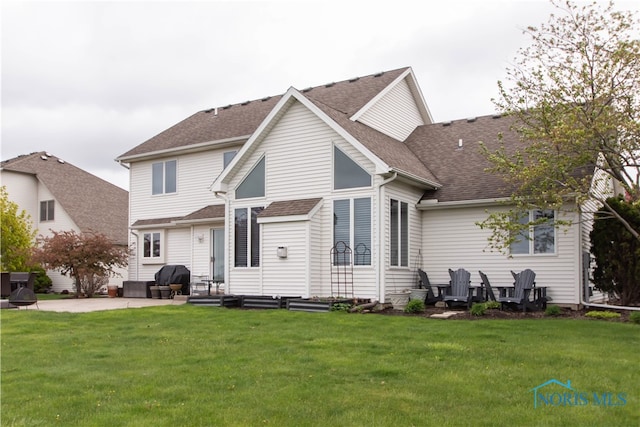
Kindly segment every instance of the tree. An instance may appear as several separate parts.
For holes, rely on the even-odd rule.
[[[640,304],[640,257],[640,243],[620,222],[609,217],[596,221],[591,232],[591,252],[595,259],[596,266],[593,272],[593,281],[597,289],[613,294],[619,300],[621,305]],[[635,227],[640,227],[640,205],[627,202],[620,197],[608,199],[608,205],[614,209],[628,222]]]
[[[30,271],[31,263],[31,254],[36,232],[32,228],[32,224],[30,216],[24,210],[20,210],[17,204],[9,200],[7,191],[5,185],[0,188],[0,234],[0,266],[3,271]]]
[[[499,96],[494,102],[499,111],[514,118],[514,131],[527,142],[526,148],[513,151],[503,146],[495,152],[483,149],[492,166],[488,170],[502,175],[515,189],[509,201],[510,210],[491,214],[477,225],[494,231],[488,242],[492,248],[506,250],[520,233],[548,219],[542,217],[536,221],[513,221],[532,209],[550,209],[560,212],[584,209],[591,200],[601,211],[599,219],[612,217],[623,225],[636,239],[640,240],[640,230],[624,219],[607,201],[613,189],[611,182],[619,184],[630,202],[640,204],[640,40],[634,39],[640,31],[637,19],[631,12],[615,12],[611,3],[603,9],[595,3],[579,7],[568,1],[552,0],[552,4],[561,12],[561,16],[551,15],[548,24],[525,29],[532,41],[529,47],[521,49],[514,65],[507,69],[506,82],[498,82]],[[555,218],[555,226],[569,226],[572,222],[561,215]]]
[[[35,253],[35,258],[41,262],[49,269],[57,269],[64,275],[68,275],[75,279],[76,295],[83,293],[87,296],[92,296],[97,289],[104,284],[108,277],[117,276],[116,268],[126,266],[128,261],[128,251],[124,248],[114,245],[105,234],[88,232],[78,234],[74,231],[65,231],[57,232],[53,231],[53,236],[40,239],[38,248]]]

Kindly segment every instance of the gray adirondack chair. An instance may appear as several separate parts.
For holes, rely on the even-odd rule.
[[[427,289],[427,295],[424,302],[428,305],[434,304],[442,299],[435,295],[427,274],[422,269],[418,269],[419,276],[420,280],[420,284],[421,288]]]
[[[450,307],[457,303],[466,303],[468,309],[471,305],[472,295],[470,291],[470,280],[471,274],[466,270],[461,268],[455,271],[449,268],[449,273],[451,278],[450,285],[445,291],[443,296],[443,300],[448,307]]]
[[[486,299],[492,301],[496,301],[496,298],[489,280],[485,273],[479,270],[479,274],[485,291]]]
[[[528,309],[535,309],[534,303],[530,299],[532,292],[535,287],[535,281],[536,273],[529,269],[526,269],[519,273],[511,272],[515,280],[513,294],[508,296],[502,296],[497,299],[501,304],[501,309],[508,307],[514,307],[521,308],[524,313]]]

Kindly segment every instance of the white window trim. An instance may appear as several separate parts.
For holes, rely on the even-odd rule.
[[[334,201],[343,200],[349,200],[350,223],[349,226],[349,240],[348,244],[352,252],[352,267],[358,269],[369,268],[373,267],[374,262],[373,239],[373,229],[374,219],[373,198],[367,195],[368,196],[354,196],[347,198],[335,198]],[[355,247],[352,247],[355,240],[355,199],[362,199],[367,197],[370,201],[370,222],[371,226],[370,235],[370,264],[363,265],[355,263],[355,255],[356,257]],[[332,238],[332,247],[337,243],[333,241],[335,234],[335,226],[332,220],[331,240]],[[332,218],[334,210],[333,203],[332,203]]]
[[[510,248],[509,252],[510,256],[515,258],[518,257],[552,257],[558,255],[558,227],[555,223],[559,213],[555,210],[553,210],[554,214],[554,232],[553,252],[535,253],[534,240],[534,230],[535,226],[530,226],[528,232],[529,236],[528,237],[527,242],[529,246],[528,253],[512,253]],[[533,215],[535,211],[544,210],[542,209],[532,209],[528,211],[529,217],[529,222],[533,221]]]
[[[410,203],[397,198],[390,197],[388,205],[389,211],[389,247],[391,251],[391,231],[393,224],[391,224],[391,201],[395,200],[398,204],[399,209],[398,216],[398,224],[395,225],[398,227],[397,233],[398,231],[398,265],[393,265],[391,261],[391,252],[389,253],[389,268],[391,269],[406,270],[410,268],[411,236],[411,210],[409,209]],[[407,265],[405,266],[401,265],[402,260],[401,259],[402,236],[401,229],[401,204],[403,203],[407,205]]]
[[[151,196],[156,197],[169,196],[178,194],[178,189],[179,163],[177,159],[169,159],[151,163]],[[175,192],[166,192],[165,183],[166,185],[166,163],[175,161],[176,165],[176,170],[175,185],[176,189]],[[155,194],[153,192],[153,166],[158,163],[162,164],[162,192]]]
[[[238,209],[243,209],[247,211],[247,255],[246,253],[247,262],[247,266],[236,266],[236,256],[235,252],[236,238],[235,226],[231,227],[233,232],[232,258],[231,268],[244,270],[249,269],[258,269],[262,267],[263,260],[262,257],[262,247],[258,247],[259,262],[258,266],[251,266],[252,252],[251,253],[252,244],[252,224],[251,215],[254,208],[265,208],[262,206],[249,205],[251,206],[239,206],[235,207],[231,210],[233,217],[233,223],[235,223],[235,211]],[[256,224],[259,228],[260,236],[260,242],[262,245],[262,231],[261,222],[258,220]],[[249,199],[241,199],[245,201]]]
[[[165,264],[166,243],[165,234],[165,230],[159,229],[154,230],[146,230],[141,233],[142,244],[140,246],[140,258],[143,264]],[[160,254],[158,257],[150,256],[148,257],[144,255],[144,251],[145,235],[150,234],[152,235],[158,233],[160,238]]]

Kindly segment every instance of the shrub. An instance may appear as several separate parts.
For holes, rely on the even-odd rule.
[[[489,301],[484,303],[487,309],[500,309],[501,307],[501,303],[497,301]]]
[[[487,308],[487,304],[483,303],[475,303],[471,308],[471,314],[475,316],[483,316],[485,313]]]
[[[591,318],[602,319],[614,319],[619,318],[621,317],[620,313],[609,311],[591,311],[586,313],[586,316]]]
[[[561,310],[559,306],[555,305],[551,305],[546,308],[545,313],[546,316],[557,316],[561,314]]]
[[[47,275],[45,270],[41,267],[36,267],[31,269],[31,271],[37,273],[34,282],[34,291],[38,293],[43,293],[47,291],[52,284],[51,278]]]
[[[632,323],[639,324],[640,324],[640,311],[636,311],[632,313],[631,313],[629,317],[629,319]]]
[[[339,312],[348,312],[351,307],[351,304],[347,303],[335,303],[331,305],[330,311]]]
[[[408,302],[404,309],[404,312],[413,314],[422,312],[425,310],[425,306],[424,301],[423,301],[419,299],[413,299]]]

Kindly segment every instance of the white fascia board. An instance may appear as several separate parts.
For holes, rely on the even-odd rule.
[[[179,225],[190,225],[205,224],[224,221],[226,219],[223,217],[218,217],[214,218],[197,219],[191,220],[178,220],[174,221],[174,224]]]
[[[440,202],[436,199],[422,200],[416,206],[418,210],[431,210],[472,207],[496,206],[504,203],[510,200],[510,198],[499,198],[497,199],[486,199],[466,200],[446,202]]]
[[[233,145],[247,140],[251,135],[243,135],[241,136],[228,138],[219,140],[203,142],[201,143],[155,151],[136,155],[119,157],[114,160],[118,162],[131,163],[131,162],[147,160],[159,157],[166,157],[167,155],[178,154],[183,154],[202,151],[212,148],[218,148],[223,147],[226,145]]]
[[[411,67],[410,67],[383,90],[381,91],[358,111],[350,117],[350,120],[356,121],[364,114],[375,104],[396,86],[400,82],[406,78],[410,78],[408,85],[413,95],[421,115],[425,124],[429,124],[433,123],[433,119],[429,109],[425,101]]]
[[[307,221],[311,220],[310,215],[307,214],[303,215],[293,215],[279,216],[260,218],[256,219],[258,224],[273,223],[296,222],[297,221]]]
[[[429,180],[419,177],[415,175],[399,169],[393,169],[394,172],[397,172],[399,177],[408,180],[412,182],[416,182],[434,189],[438,189],[442,187],[442,185],[434,181]]]

